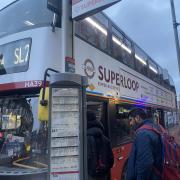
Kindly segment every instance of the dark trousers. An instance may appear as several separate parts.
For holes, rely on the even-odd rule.
[[[107,176],[94,178],[95,177],[88,176],[88,180],[108,180]]]

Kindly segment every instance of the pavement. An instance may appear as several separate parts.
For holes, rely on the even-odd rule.
[[[10,176],[12,177],[6,176],[0,176],[0,180],[47,180],[47,175],[43,174],[38,174],[34,175],[22,176]]]

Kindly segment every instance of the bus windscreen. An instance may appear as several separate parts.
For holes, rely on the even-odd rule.
[[[29,63],[29,59],[31,46],[31,38],[25,38],[27,39],[23,39],[16,41],[11,42],[6,44],[0,45],[0,75],[4,74],[8,74],[20,72],[24,72],[28,70]]]

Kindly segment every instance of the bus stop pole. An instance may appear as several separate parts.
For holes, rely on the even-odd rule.
[[[61,72],[67,72],[66,67],[66,63],[65,59],[68,57],[73,58],[73,40],[74,36],[73,27],[73,21],[71,17],[72,11],[72,6],[70,2],[72,1],[68,0],[62,0],[62,15],[61,20],[62,18],[61,29],[62,33],[61,40],[62,47],[61,50],[61,61],[59,62],[63,63],[61,65]]]
[[[176,48],[178,63],[179,71],[180,73],[180,49],[179,40],[177,27],[180,25],[180,23],[177,23],[176,21],[176,17],[174,5],[174,0],[170,0],[171,5],[171,9],[173,24],[174,33],[175,39]]]

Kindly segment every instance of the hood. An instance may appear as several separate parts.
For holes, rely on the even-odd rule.
[[[96,127],[93,127],[87,130],[87,135],[97,137],[102,136],[103,132],[100,128]]]
[[[87,129],[89,129],[95,127],[100,128],[104,133],[104,127],[102,123],[100,122],[102,121],[94,120],[92,121],[87,121]]]

